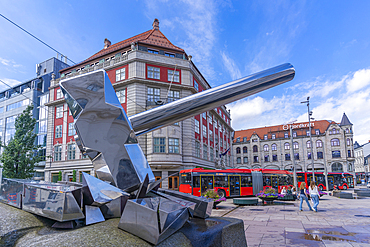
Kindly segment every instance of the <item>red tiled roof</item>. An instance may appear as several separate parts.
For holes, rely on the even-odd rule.
[[[235,131],[234,140],[235,143],[237,138],[240,138],[240,142],[245,137],[247,137],[248,142],[253,134],[256,134],[260,139],[264,140],[264,135],[268,135],[268,139],[270,140],[272,134],[276,134],[276,138],[284,138],[284,134],[289,131],[289,125],[275,125],[277,126],[272,126],[243,130]],[[325,133],[330,124],[337,124],[333,121],[321,120],[311,122],[311,130],[313,135],[316,129],[320,129],[320,133]],[[309,128],[308,126],[308,122],[304,122],[300,123],[293,123],[293,132],[297,132],[297,136],[306,136],[306,132]]]
[[[162,47],[174,50],[181,52],[184,52],[184,50],[172,44],[159,29],[152,29],[122,41],[109,46],[108,48],[101,50],[82,62],[67,68],[64,70],[69,70],[73,67],[79,66],[81,64],[86,63],[95,59],[97,59],[105,55],[109,54],[126,47],[130,46],[134,41],[134,43],[138,42],[138,43],[156,46]]]

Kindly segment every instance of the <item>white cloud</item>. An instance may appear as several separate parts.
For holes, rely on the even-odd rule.
[[[370,69],[361,69],[363,70],[356,71],[353,76],[353,78],[347,81],[347,85],[348,91],[353,92],[363,88],[369,85],[370,83]]]
[[[18,64],[12,60],[5,59],[0,57],[0,64],[1,64],[7,67],[7,69],[11,68],[11,67],[15,68],[22,67],[20,66],[22,65]]]
[[[226,68],[231,76],[231,77],[233,80],[241,78],[241,73],[238,67],[235,63],[233,59],[232,59],[223,52],[221,52],[221,56],[223,61],[223,63]]]
[[[317,120],[331,120],[339,123],[344,113],[346,113],[354,128],[354,140],[362,144],[370,140],[370,82],[370,76],[369,69],[362,69],[355,72],[343,76],[338,80],[327,80],[323,77],[316,78],[311,82],[300,83],[292,87],[286,89],[285,94],[276,96],[271,99],[266,99],[259,96],[245,99],[239,101],[228,105],[231,110],[232,125],[235,130],[270,126],[284,123],[291,120],[296,119],[300,122],[308,122],[307,107],[299,102],[306,100],[306,96],[311,96],[310,101],[310,108],[313,112],[313,117]],[[361,90],[348,90],[345,86],[351,85],[358,88],[361,86]]]

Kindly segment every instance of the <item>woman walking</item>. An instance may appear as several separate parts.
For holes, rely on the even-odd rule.
[[[299,210],[302,211],[303,211],[302,208],[303,200],[305,200],[311,212],[312,211],[313,211],[310,205],[308,199],[308,195],[307,197],[305,186],[306,188],[306,183],[304,182],[302,182],[300,186],[300,192],[299,196],[300,202]]]
[[[311,181],[309,189],[309,193],[312,199],[314,204],[313,207],[313,209],[316,213],[317,211],[317,207],[319,203],[319,194],[317,186],[316,186],[314,181]]]

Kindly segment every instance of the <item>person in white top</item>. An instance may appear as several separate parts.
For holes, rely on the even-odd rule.
[[[281,189],[281,194],[285,195],[287,192],[286,188],[284,186],[282,190]]]
[[[314,181],[311,181],[309,188],[309,192],[310,196],[312,199],[314,204],[313,205],[313,209],[316,213],[317,211],[317,207],[319,203],[319,192],[317,186],[316,186]]]

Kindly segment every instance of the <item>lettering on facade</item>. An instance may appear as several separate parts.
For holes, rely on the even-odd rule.
[[[303,128],[307,128],[309,127],[309,123],[299,123],[301,124],[297,124],[293,125],[295,124],[292,125],[292,129]],[[290,125],[283,125],[283,130],[288,130],[290,127]],[[311,123],[311,127],[314,127],[314,123]]]

